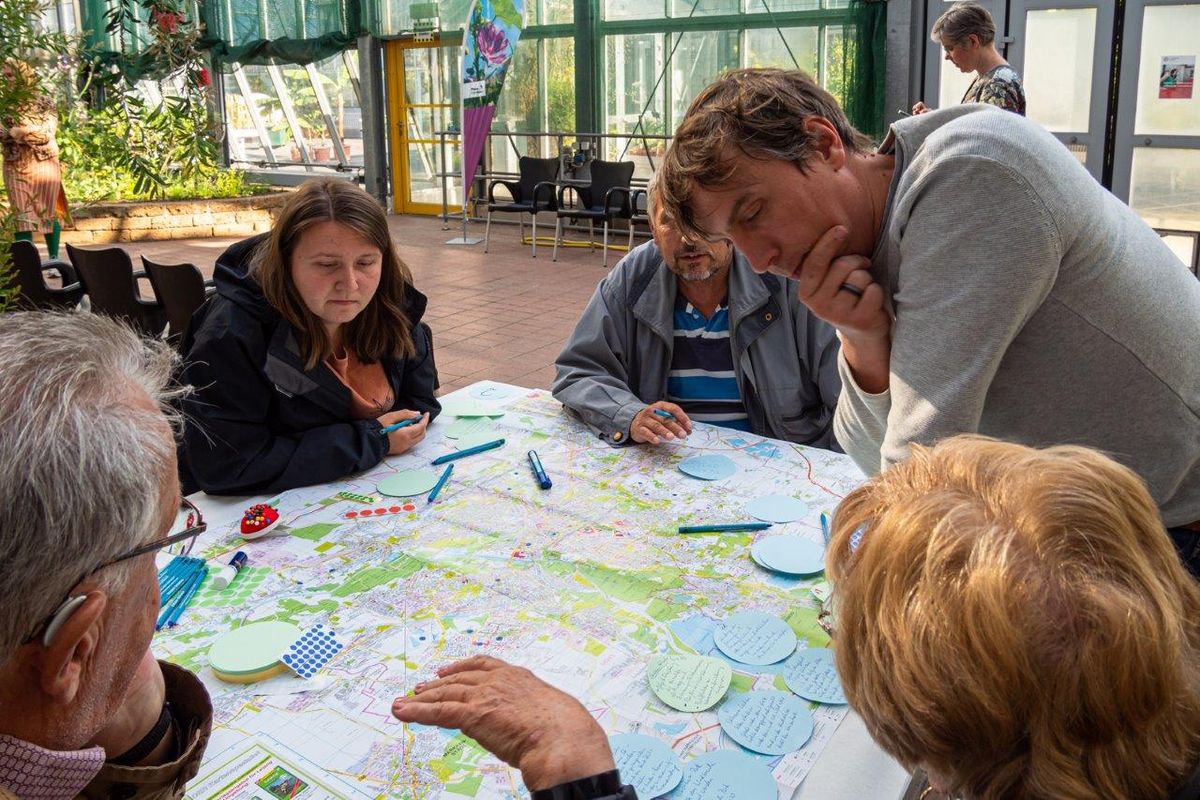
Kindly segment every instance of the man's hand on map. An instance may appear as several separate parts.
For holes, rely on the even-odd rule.
[[[684,439],[692,430],[692,422],[683,410],[676,404],[664,401],[658,401],[646,407],[633,418],[630,428],[630,436],[634,442],[657,444],[664,440]],[[667,418],[655,413],[655,409],[670,414],[672,418]]]
[[[425,437],[429,420],[429,413],[421,414],[415,411],[406,409],[385,414],[377,419],[384,428],[414,417],[421,417],[420,421],[411,425],[392,431],[387,434],[389,448],[388,455],[396,455],[406,452],[416,445]]]
[[[395,699],[391,713],[401,721],[461,730],[502,760],[520,770],[527,788],[534,791],[613,770],[615,765],[606,736],[589,712],[574,698],[538,679],[531,671],[488,656],[474,656],[438,670],[439,679],[416,685],[413,695]]]

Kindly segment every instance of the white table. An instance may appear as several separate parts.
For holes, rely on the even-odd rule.
[[[499,424],[509,425],[510,446],[503,450],[493,451],[488,459],[478,456],[459,461],[455,473],[456,484],[446,489],[446,513],[453,513],[456,491],[460,493],[460,504],[470,491],[478,491],[472,482],[491,485],[492,499],[511,497],[513,518],[528,524],[537,517],[529,512],[528,504],[542,501],[549,493],[539,494],[532,484],[524,458],[524,449],[514,449],[516,442],[512,442],[512,426],[524,426],[526,421],[533,421],[542,426],[554,425],[555,437],[537,446],[548,471],[556,482],[554,491],[561,499],[574,490],[568,484],[577,477],[564,473],[566,458],[587,459],[593,464],[610,461],[613,456],[641,465],[633,481],[652,480],[671,489],[678,480],[680,489],[691,489],[695,482],[663,464],[660,470],[655,459],[678,459],[680,454],[672,455],[669,448],[661,448],[656,454],[651,448],[630,448],[611,450],[585,432],[580,423],[559,418],[548,423],[542,418],[532,419],[549,401],[528,390],[489,382],[457,391],[443,398],[443,402],[452,403],[457,401],[492,402],[487,398],[479,400],[472,397],[472,391],[489,395],[507,394],[507,400],[497,404],[524,404],[524,411],[511,412]],[[793,797],[802,800],[857,800],[864,798],[899,798],[909,780],[906,772],[871,741],[860,719],[851,712],[839,724],[835,721],[826,733],[825,746]],[[700,431],[693,436],[689,447],[709,450],[726,446],[731,442],[741,442],[745,450],[756,454],[748,463],[748,473],[759,462],[767,465],[758,481],[769,479],[777,465],[786,465],[789,459],[797,458],[809,463],[809,476],[848,470],[846,457],[735,433],[733,439],[728,431],[717,433]],[[193,497],[205,515],[210,527],[201,546],[209,546],[209,554],[223,556],[241,544],[230,539],[229,532],[249,504],[273,498],[221,498],[198,494]],[[430,457],[449,450],[442,436],[453,420],[441,418],[432,425],[426,441],[412,454],[388,460],[385,469],[427,464]],[[161,649],[194,667],[203,663],[203,655],[188,646],[205,641],[205,630],[189,630],[186,624],[170,638],[156,641],[156,652]],[[244,715],[238,704],[245,702],[245,688],[217,698],[218,710],[239,709],[230,731],[218,732],[208,758],[214,758],[233,739]],[[280,549],[281,542],[258,548],[252,541],[240,547],[250,553],[252,567],[278,566],[288,562],[287,551]],[[314,489],[302,494],[290,493],[280,507],[286,520],[300,499],[317,497],[322,490]],[[197,611],[195,626],[216,625],[214,612]],[[421,508],[412,515],[437,515],[437,506],[426,508],[424,498],[414,498],[414,505]],[[714,498],[715,508],[722,509],[721,487],[714,485],[701,487]],[[418,526],[428,530],[436,526],[435,516],[422,516]],[[370,605],[373,592],[383,592],[381,587],[357,596],[362,605]],[[330,535],[321,546],[331,545],[330,554],[342,546],[335,535]],[[256,620],[261,612],[234,609]],[[355,491],[363,491],[373,484],[351,483]],[[220,694],[224,689],[224,685],[215,685],[209,676],[206,682]],[[312,762],[324,767],[317,753],[307,753]],[[293,528],[300,527],[312,516],[291,521]],[[520,653],[498,652],[503,657],[520,659]],[[502,528],[507,521],[498,513],[494,523]],[[582,501],[573,496],[567,504],[578,507]],[[610,547],[610,541],[602,536],[598,547]],[[730,558],[745,559],[745,553],[739,551]],[[636,517],[636,511],[626,509],[624,513],[631,518]],[[402,729],[396,724],[395,737],[401,737]],[[296,594],[297,603],[310,595]],[[416,544],[406,545],[413,552],[418,552]],[[342,776],[353,774],[353,770],[341,770]],[[830,503],[835,503],[834,492],[830,492]],[[276,705],[288,705],[276,697]],[[772,447],[776,448],[777,455],[769,455]],[[273,572],[268,580],[279,580]],[[270,600],[260,599],[253,602],[261,604]],[[745,452],[736,454],[745,461]],[[647,458],[653,467],[646,468]],[[427,676],[414,676],[414,681]],[[355,760],[347,756],[347,764]],[[379,787],[370,786],[372,792]]]

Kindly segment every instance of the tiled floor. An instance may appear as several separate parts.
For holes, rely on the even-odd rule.
[[[520,245],[516,225],[493,225],[490,253],[483,253],[483,245],[451,246],[444,242],[461,234],[461,227],[445,230],[440,219],[392,215],[389,222],[402,257],[413,272],[415,285],[431,299],[425,319],[434,331],[435,355],[444,393],[486,378],[530,387],[549,388],[554,376],[554,361],[599,280],[606,274],[598,246],[594,253],[585,248],[560,248],[558,262],[551,262],[551,247],[539,244],[537,260],[531,258],[529,245]],[[212,239],[123,244],[137,264],[140,253],[167,263],[190,261],[210,277],[215,258],[234,240]],[[483,226],[472,224],[468,235],[483,236]],[[609,251],[609,267],[624,253]]]

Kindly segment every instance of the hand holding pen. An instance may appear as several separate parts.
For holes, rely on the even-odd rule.
[[[659,444],[663,441],[669,441],[686,438],[692,431],[692,422],[685,412],[676,404],[664,401],[658,401],[646,407],[635,416],[630,427],[630,437],[633,441],[641,443]]]
[[[382,427],[381,434],[386,437],[388,444],[388,455],[397,455],[408,451],[423,439],[426,435],[429,419],[429,413],[420,413],[410,410],[401,410],[382,415],[377,419]]]

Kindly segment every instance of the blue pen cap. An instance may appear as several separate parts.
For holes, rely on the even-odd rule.
[[[232,559],[230,560],[229,565],[239,570],[248,562],[248,555],[243,551],[238,551]]]

